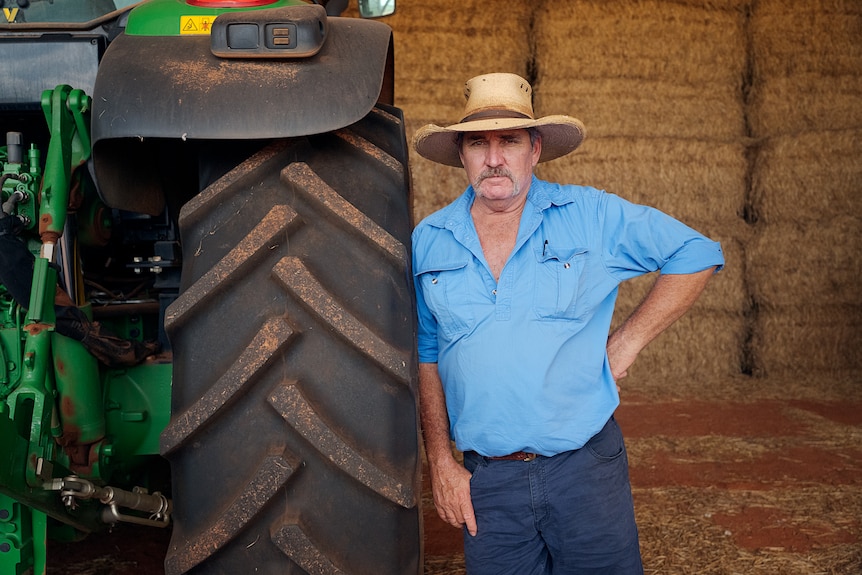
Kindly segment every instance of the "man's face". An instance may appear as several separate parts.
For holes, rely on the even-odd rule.
[[[488,200],[502,200],[514,198],[529,188],[534,168],[538,162],[541,151],[541,139],[537,138],[535,145],[531,145],[529,132],[524,129],[465,133],[459,153],[468,177],[478,197]]]

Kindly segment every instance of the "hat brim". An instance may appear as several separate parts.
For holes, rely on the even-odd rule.
[[[563,156],[575,150],[582,142],[585,136],[585,128],[581,121],[573,117],[562,115],[553,115],[534,120],[519,118],[493,118],[470,121],[443,127],[432,124],[427,125],[417,130],[413,140],[414,149],[422,156],[434,162],[455,167],[462,167],[457,143],[458,133],[534,128],[538,130],[542,139],[542,152],[538,162],[549,161]]]

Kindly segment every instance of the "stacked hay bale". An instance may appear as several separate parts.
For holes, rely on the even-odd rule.
[[[575,3],[550,3],[536,17],[534,33],[538,77],[535,82],[535,105],[537,114],[566,113],[580,118],[587,125],[587,141],[576,154],[540,166],[539,176],[551,180],[592,185],[636,202],[654,206],[721,242],[727,262],[726,269],[716,276],[693,310],[647,347],[632,370],[630,387],[643,389],[643,385],[703,386],[720,377],[741,373],[746,332],[743,247],[750,232],[743,218],[748,177],[742,80],[746,64],[745,14],[742,1],[587,0]],[[655,280],[654,274],[621,285],[615,323],[628,316]]]
[[[469,77],[493,71],[505,71],[525,75],[530,49],[529,32],[531,5],[525,2],[507,4],[504,9],[488,9],[489,3],[478,0],[467,0],[449,3],[430,0],[406,0],[398,3],[397,13],[386,21],[394,30],[396,75],[396,103],[404,111],[408,138],[424,124],[449,125],[459,120],[464,108],[463,84]],[[414,153],[409,161],[414,187],[414,212],[417,220],[446,205],[464,190],[467,182],[462,169],[451,168],[432,163]]]
[[[856,373],[862,365],[862,290],[858,279],[862,276],[862,201],[862,105],[862,4],[854,0],[837,0],[802,3],[789,0],[760,0],[752,6],[751,29],[754,78],[750,114],[752,134],[759,143],[753,170],[752,205],[757,231],[747,255],[747,267],[756,311],[753,348],[756,373],[780,376],[830,372]]]

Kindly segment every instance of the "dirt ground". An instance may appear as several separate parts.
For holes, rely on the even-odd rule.
[[[807,574],[862,575],[862,389],[852,377],[830,385],[812,385],[804,381],[734,381],[723,387],[669,391],[644,387],[633,393],[625,390],[617,416],[626,439],[646,573],[655,574]],[[123,525],[106,535],[74,544],[49,544],[49,575],[119,575],[163,573],[161,559],[168,544],[169,532]],[[425,526],[425,574],[464,574],[461,532],[443,523],[434,513],[426,480],[423,495]]]

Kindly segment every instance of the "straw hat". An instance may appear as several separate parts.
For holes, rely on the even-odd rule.
[[[570,153],[580,145],[585,136],[585,128],[579,119],[563,115],[553,115],[535,119],[532,107],[532,89],[528,82],[519,76],[511,73],[492,73],[474,77],[465,83],[466,106],[460,123],[444,127],[430,124],[419,129],[414,136],[413,144],[417,152],[424,157],[435,162],[456,167],[462,167],[457,144],[458,133],[497,130],[521,129],[535,127],[542,136],[542,151],[539,162],[549,161]]]

